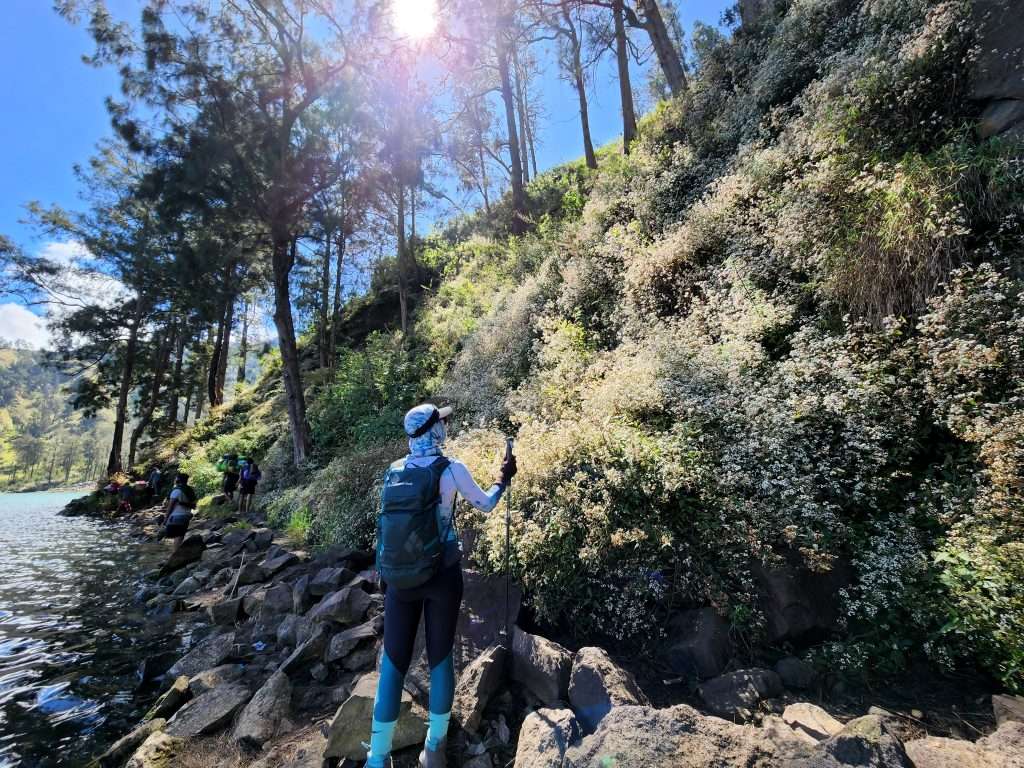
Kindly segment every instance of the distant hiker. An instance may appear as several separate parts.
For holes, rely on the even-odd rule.
[[[119,500],[118,509],[118,513],[123,514],[130,514],[134,511],[132,505],[134,494],[133,484],[129,481],[124,482],[126,483],[121,484],[117,491]]]
[[[229,502],[234,500],[234,496],[240,477],[238,463],[238,455],[231,453],[223,456],[217,467],[223,474],[222,490]]]
[[[465,465],[442,455],[451,409],[425,404],[415,407],[405,415],[404,427],[409,439],[410,454],[391,465],[385,474],[378,523],[377,565],[386,587],[384,622],[384,647],[372,723],[368,768],[383,768],[387,765],[400,709],[404,678],[410,665],[421,613],[425,620],[426,649],[430,671],[429,720],[426,741],[419,758],[420,768],[446,768],[446,738],[453,700],[455,680],[452,650],[463,590],[462,554],[454,517],[455,500],[460,495],[476,508],[487,513],[494,509],[517,470],[514,454],[503,463],[498,481],[485,493],[476,483]]]
[[[148,478],[148,486],[154,495],[159,494],[159,488],[162,477],[162,473],[159,467],[154,467]]]
[[[262,475],[257,463],[254,460],[250,459],[245,462],[241,471],[240,480],[240,512],[247,513],[251,511],[253,501],[257,485]]]
[[[165,506],[166,519],[160,538],[167,538],[179,540],[183,539],[193,516],[193,511],[196,507],[197,495],[194,489],[188,484],[189,476],[184,473],[178,473],[175,479],[175,485],[169,496]]]

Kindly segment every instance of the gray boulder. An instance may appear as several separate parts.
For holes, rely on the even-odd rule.
[[[200,559],[206,547],[203,537],[198,533],[190,533],[183,540],[172,552],[159,570],[160,576],[166,576]]]
[[[256,584],[264,582],[267,578],[267,574],[259,564],[254,561],[247,561],[241,567],[237,575],[237,586],[243,586]]]
[[[355,624],[362,621],[370,604],[370,596],[361,589],[346,588],[328,595],[307,614],[313,621],[332,621],[339,624],[346,625]]]
[[[179,738],[189,739],[218,732],[229,724],[236,713],[249,701],[251,694],[245,686],[234,683],[227,683],[216,688],[191,701],[179,710],[168,723],[165,730],[168,735]]]
[[[582,736],[581,729],[571,709],[549,709],[545,708],[533,712],[524,721],[520,730],[515,759],[514,768],[562,768],[564,756],[569,747],[579,742]]]
[[[649,701],[630,673],[616,665],[604,650],[596,647],[585,647],[578,652],[573,662],[568,693],[570,703],[585,731],[593,732],[601,721],[613,707],[628,705],[648,705]]]
[[[514,627],[512,645],[511,677],[515,681],[525,686],[543,703],[550,706],[562,702],[568,701],[570,677],[572,672],[573,657],[569,651],[557,643]]]
[[[271,676],[257,692],[241,712],[233,733],[234,740],[244,747],[258,750],[268,741],[281,733],[282,722],[288,717],[292,691],[291,684],[286,674],[278,672]]]
[[[362,761],[366,759],[366,751],[362,743],[369,742],[373,708],[379,677],[378,673],[369,673],[360,678],[348,699],[339,707],[328,729],[328,743],[323,755],[324,759],[335,758],[346,758],[353,761]],[[412,697],[403,689],[398,722],[394,734],[393,747],[395,751],[421,743],[425,739],[427,713],[412,701]]]
[[[807,690],[813,685],[816,675],[814,668],[806,662],[796,657],[784,657],[777,662],[774,668],[786,688],[793,690]]]
[[[237,680],[242,676],[244,668],[238,664],[220,666],[201,672],[188,680],[188,688],[192,697],[197,697],[225,683]]]
[[[243,602],[243,598],[235,598],[233,599],[223,599],[208,605],[206,610],[211,622],[217,625],[224,626],[232,626],[239,620]]]
[[[174,590],[172,594],[175,596],[185,596],[190,595],[200,590],[203,585],[198,579],[193,576],[190,576],[181,582]]]
[[[794,763],[794,768],[837,768],[851,766],[866,768],[915,768],[901,742],[880,715],[867,715],[851,721],[845,725],[841,731],[819,745],[814,756]]]
[[[304,666],[320,660],[326,650],[329,632],[325,626],[318,624],[313,629],[309,637],[302,641],[280,666],[280,671],[290,674]]]
[[[327,567],[319,570],[309,582],[309,593],[315,597],[322,597],[338,590],[356,575],[345,567]]]
[[[235,633],[226,633],[211,637],[201,642],[169,669],[169,674],[176,677],[182,675],[191,677],[205,670],[218,666],[231,655],[235,639]]]
[[[302,575],[292,586],[292,611],[297,614],[304,614],[312,604],[312,598],[309,588],[311,578],[307,575]]]
[[[363,642],[369,640],[374,640],[381,634],[383,626],[382,619],[376,618],[332,636],[325,655],[325,662],[330,663],[337,662],[351,653]]]
[[[1024,723],[1013,721],[1008,721],[999,726],[993,734],[978,740],[978,745],[990,750],[1015,756],[1019,761],[1024,754]],[[1024,768],[1023,764],[1014,768]]]
[[[246,614],[251,617],[269,615],[275,615],[286,614],[290,612],[293,604],[291,588],[284,584],[280,584],[256,591],[244,597],[243,607]]]
[[[455,690],[452,717],[466,732],[475,733],[480,724],[483,712],[491,698],[501,685],[508,656],[507,651],[503,646],[495,645],[488,649],[462,671]]]
[[[189,677],[180,675],[171,685],[157,700],[146,715],[144,719],[148,721],[171,718],[182,706],[190,700],[192,696],[189,686]]]
[[[775,672],[763,669],[754,668],[729,673],[707,681],[698,688],[698,694],[705,705],[713,714],[730,719],[749,719],[760,701],[781,695],[783,691],[781,680]]]
[[[1024,765],[1024,753],[1009,755],[999,750],[991,749],[978,743],[941,737],[929,736],[907,742],[905,746],[907,755],[915,768],[1019,768]]]
[[[996,720],[997,725],[1002,726],[1004,723],[1012,721],[1024,723],[1024,697],[1008,695],[993,695],[991,699],[994,716]]]
[[[259,564],[263,571],[271,578],[286,568],[299,562],[298,556],[291,552],[286,551],[282,551],[272,557],[267,557]]]
[[[693,679],[702,680],[714,677],[722,673],[732,653],[732,646],[729,635],[730,624],[711,607],[686,611],[675,617],[670,624],[669,639],[665,653],[666,660],[677,674]]]
[[[166,720],[159,718],[145,722],[117,741],[105,752],[98,758],[96,762],[100,768],[120,768],[152,734],[161,731],[166,724]]]

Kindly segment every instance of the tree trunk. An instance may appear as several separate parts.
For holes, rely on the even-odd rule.
[[[342,279],[347,238],[346,226],[342,225],[337,243],[334,292],[332,317],[330,335],[330,358],[332,367],[336,364],[337,354],[338,334],[341,320],[342,302],[343,279]]]
[[[234,310],[236,295],[235,290],[230,290],[224,311],[225,315],[221,352],[217,362],[216,386],[218,397],[217,405],[223,404],[225,397],[226,376],[230,355],[230,347],[234,317]],[[234,271],[233,264],[230,271],[233,279]]]
[[[186,426],[189,424],[191,404],[195,388],[195,381],[190,379],[187,386],[186,391],[185,403],[184,403],[182,424]]]
[[[523,181],[523,169],[516,123],[515,102],[511,81],[510,66],[510,55],[508,43],[505,37],[505,30],[499,29],[497,42],[498,60],[502,99],[505,110],[510,157],[513,215],[511,230],[516,235],[524,233],[526,229],[526,205]]]
[[[56,461],[57,447],[55,446],[51,452],[51,457],[48,468],[47,477],[47,485],[52,484],[52,478],[55,465]]]
[[[522,70],[517,51],[513,48],[512,57],[515,79],[516,110],[519,118],[518,132],[521,158],[523,170],[523,181],[524,185],[530,182],[528,139],[528,117],[527,113]]]
[[[623,153],[629,155],[631,145],[637,135],[637,125],[629,69],[629,53],[624,18],[623,0],[614,0],[613,9],[617,62],[623,124]]]
[[[399,292],[401,330],[405,336],[408,332],[409,309],[408,304],[408,279],[406,261],[406,253],[407,247],[405,235],[405,192],[404,185],[399,183],[397,199],[396,225],[397,245],[397,261]]]
[[[248,298],[243,300],[243,307],[242,328],[240,342],[240,359],[236,375],[237,384],[245,384],[247,375],[248,336],[250,305]]]
[[[164,374],[168,366],[172,346],[173,330],[168,330],[163,333],[160,341],[151,384],[144,408],[137,423],[131,433],[130,439],[128,468],[134,467],[139,439],[152,422],[152,418],[155,411]]]
[[[673,95],[680,95],[687,87],[687,80],[681,57],[669,33],[656,0],[641,0],[640,5],[644,15],[644,27],[648,33],[669,87]]]
[[[321,272],[318,329],[318,340],[320,368],[325,369],[330,367],[331,361],[329,346],[329,312],[331,263],[331,249],[333,234],[333,230],[325,230],[324,245]]]
[[[131,389],[137,352],[138,332],[142,322],[143,314],[141,303],[137,298],[135,315],[129,329],[129,334],[125,349],[124,360],[122,366],[121,379],[115,415],[113,436],[106,469],[108,477],[122,470],[122,455],[125,424],[128,406],[128,400]]]
[[[568,34],[573,57],[573,77],[579,101],[579,108],[583,138],[586,163],[588,168],[597,169],[598,166],[591,133],[588,101],[586,91],[584,72],[582,61],[581,42],[576,32],[574,24],[568,9],[563,5],[563,20]]]
[[[277,233],[274,237],[272,259],[275,305],[274,318],[279,340],[289,420],[293,443],[293,456],[296,466],[301,466],[310,454],[312,444],[310,430],[306,415],[306,408],[291,307],[289,278],[296,256],[297,240]]]
[[[178,416],[184,354],[187,343],[187,331],[183,323],[181,330],[177,335],[175,354],[175,361],[171,381],[171,389],[167,414],[169,423],[176,425],[178,421]]]

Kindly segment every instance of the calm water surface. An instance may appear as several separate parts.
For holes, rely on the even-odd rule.
[[[139,545],[127,527],[81,518],[64,518],[56,513],[77,494],[46,493],[0,494],[0,768],[60,768],[82,766],[131,728],[159,692],[154,685],[140,688],[137,676],[138,662],[147,655],[179,648],[184,638],[167,619],[148,618],[132,598],[143,582],[143,576],[165,553],[159,545]]]

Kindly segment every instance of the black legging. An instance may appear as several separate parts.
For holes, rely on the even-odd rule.
[[[385,600],[384,625],[384,642],[385,656],[382,664],[379,690],[374,715],[379,722],[397,721],[404,678],[410,666],[421,613],[425,619],[426,652],[431,676],[429,707],[432,714],[450,713],[454,694],[454,668],[452,656],[455,632],[463,594],[463,579],[461,563],[457,563],[442,570],[423,586],[410,589],[387,588]]]

